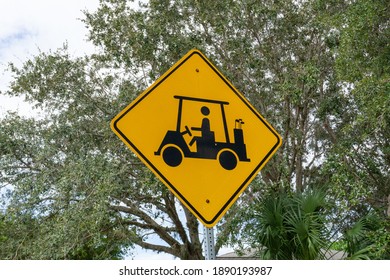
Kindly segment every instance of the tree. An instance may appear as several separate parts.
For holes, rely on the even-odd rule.
[[[283,145],[220,224],[217,248],[230,240],[232,229],[245,226],[236,219],[242,208],[256,209],[258,200],[267,193],[301,193],[324,186],[332,202],[329,207],[334,218],[340,213],[347,216],[341,228],[335,219],[331,221],[335,231],[343,231],[372,209],[379,213],[387,204],[384,195],[389,193],[389,129],[388,65],[383,61],[389,56],[385,39],[388,35],[387,1],[321,1],[235,1],[152,0],[135,9],[126,0],[102,0],[96,13],[86,12],[84,21],[89,31],[89,39],[100,49],[90,57],[73,58],[64,48],[52,53],[41,53],[18,68],[10,65],[15,79],[5,94],[23,97],[42,112],[40,118],[23,118],[11,113],[0,121],[0,184],[12,190],[6,214],[22,224],[25,216],[37,223],[38,238],[26,248],[25,258],[70,258],[81,255],[86,246],[102,253],[87,253],[88,257],[118,257],[118,247],[127,249],[136,244],[144,248],[167,253],[182,259],[203,259],[199,231],[199,223],[110,131],[109,122],[116,114],[190,49],[195,48],[202,50],[276,129],[282,135]],[[357,61],[354,51],[357,47],[364,50]],[[34,238],[14,239],[17,245]],[[157,236],[161,242],[157,244],[151,242],[150,236]],[[346,71],[346,64],[354,71]],[[358,43],[347,38],[358,38]],[[367,21],[360,21],[362,14]]]
[[[87,59],[80,58],[72,60],[64,49],[52,54],[42,54],[27,62],[22,69],[12,68],[18,78],[11,86],[10,94],[22,94],[39,108],[43,110],[43,119],[27,119],[11,114],[1,122],[1,135],[0,148],[2,156],[2,183],[15,186],[7,213],[22,219],[26,210],[31,216],[38,216],[41,234],[34,243],[42,243],[36,248],[31,248],[30,258],[65,258],[76,255],[87,243],[94,248],[99,247],[106,239],[110,248],[115,245],[138,244],[145,248],[166,251],[178,257],[185,258],[192,248],[180,249],[191,241],[179,219],[176,203],[171,194],[125,149],[119,143],[110,130],[109,123],[119,106],[110,100],[111,96],[107,89],[115,86],[113,78],[109,76],[101,77],[98,69]],[[152,230],[172,247],[157,246],[147,243],[145,238]],[[182,246],[172,235],[174,231],[185,239]],[[197,233],[197,223],[191,224],[196,219],[189,215],[189,228],[194,227]],[[187,257],[201,257],[201,247],[199,241],[198,252]],[[163,219],[172,219],[172,224],[166,223]],[[106,258],[113,257],[105,254]]]
[[[389,222],[384,213],[388,206],[386,202],[389,191],[388,133],[389,107],[388,57],[389,47],[386,41],[389,32],[387,15],[389,8],[388,1],[330,1],[317,1],[310,4],[316,16],[314,21],[323,33],[326,54],[332,55],[330,75],[324,80],[323,87],[327,88],[326,99],[314,99],[320,101],[310,117],[316,116],[315,123],[318,129],[314,138],[317,143],[312,149],[319,151],[318,174],[308,170],[304,173],[309,178],[304,185],[308,188],[320,186],[327,188],[327,196],[332,202],[328,205],[332,208],[328,214],[334,237],[338,234],[342,235],[359,224],[359,220],[375,212],[380,218],[380,228],[370,231],[370,235],[378,237],[374,244],[370,244],[370,251],[376,250],[376,258],[388,258],[388,248],[382,246],[389,238]],[[250,208],[257,205],[253,200],[253,196],[249,196],[245,207]]]
[[[387,198],[390,191],[389,186],[390,179],[389,168],[389,135],[390,113],[389,108],[390,102],[389,73],[390,49],[387,38],[389,37],[389,20],[387,15],[390,10],[388,1],[355,0],[343,10],[335,14],[334,18],[336,27],[340,31],[335,68],[339,81],[343,86],[346,93],[343,98],[339,98],[338,102],[342,108],[331,111],[338,121],[334,123],[335,141],[323,168],[324,174],[328,172],[332,173],[328,185],[337,201],[338,207],[334,209],[335,214],[343,216],[346,212],[350,213],[348,221],[355,221],[359,224],[366,219],[365,214],[372,215],[373,210],[380,218],[377,224],[382,226],[371,231],[370,235],[377,236],[375,245],[384,258],[388,258],[388,249],[380,249],[384,241],[389,239],[389,221],[386,217]]]
[[[246,236],[251,236],[251,246],[256,248],[263,258],[272,259],[321,259],[325,258],[325,254],[324,250],[328,245],[330,235],[326,227],[326,217],[324,210],[326,205],[324,193],[318,191],[303,194],[299,193],[286,194],[280,193],[276,195],[274,194],[264,197],[257,203],[255,208],[249,214],[253,222],[244,227],[244,231],[248,231]]]

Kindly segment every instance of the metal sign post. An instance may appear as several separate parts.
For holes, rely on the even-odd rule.
[[[205,238],[204,240],[205,258],[207,260],[215,260],[216,256],[215,251],[214,230],[214,228],[213,227],[209,228],[205,226],[204,227],[204,234]]]

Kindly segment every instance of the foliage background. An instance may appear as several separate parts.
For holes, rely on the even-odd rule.
[[[284,144],[218,226],[217,250],[225,244],[238,248],[251,247],[270,253],[262,256],[273,258],[323,258],[320,249],[343,249],[349,258],[389,258],[389,220],[388,213],[390,190],[389,167],[390,163],[389,136],[390,111],[389,84],[389,2],[384,0],[237,1],[151,0],[134,9],[126,0],[101,0],[98,11],[85,13],[84,22],[89,32],[89,40],[98,48],[95,54],[73,58],[66,45],[55,51],[41,53],[28,60],[20,67],[8,65],[14,79],[3,95],[22,97],[43,114],[38,118],[29,118],[10,112],[0,120],[0,186],[7,191],[2,199],[5,207],[0,220],[0,257],[6,259],[108,259],[123,258],[136,245],[158,252],[164,252],[182,259],[203,259],[198,222],[109,130],[109,122],[116,114],[190,49],[197,48],[204,52],[273,126],[282,136]],[[280,221],[279,226],[266,228],[266,216],[270,209],[275,221]]]

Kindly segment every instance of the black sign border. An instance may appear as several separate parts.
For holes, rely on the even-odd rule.
[[[255,173],[259,172],[262,165],[278,147],[281,141],[280,137],[274,130],[259,114],[249,103],[241,93],[237,91],[223,75],[218,71],[216,67],[209,62],[199,50],[193,50],[188,56],[175,67],[168,72],[161,80],[154,84],[136,101],[114,121],[113,127],[134,150],[152,169],[152,171],[156,172],[163,182],[167,184],[176,195],[180,197],[191,210],[207,225],[212,225],[219,217],[247,184],[249,179],[253,177]],[[199,55],[205,63],[209,65],[213,70],[237,96],[260,120],[272,133],[276,137],[277,141],[271,149],[239,187],[212,219],[208,220],[201,215],[193,205],[180,193],[176,187],[169,182],[169,181],[149,160],[126,136],[125,134],[121,132],[117,125],[120,120],[131,110],[147,97],[149,95],[172,74],[184,64],[189,59],[195,55]]]

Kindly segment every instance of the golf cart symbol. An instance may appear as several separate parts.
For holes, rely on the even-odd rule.
[[[235,123],[235,127],[233,131],[234,138],[234,142],[230,141],[224,106],[230,103],[222,101],[182,96],[176,96],[173,97],[179,100],[179,105],[176,130],[168,130],[159,148],[154,154],[158,156],[162,155],[164,162],[171,167],[175,167],[180,165],[184,157],[187,158],[192,158],[218,160],[221,166],[227,170],[233,170],[237,165],[238,160],[246,162],[250,161],[246,153],[246,147],[244,141],[242,126],[245,123],[240,119],[236,119]],[[181,131],[182,114],[183,104],[184,101],[191,102],[202,102],[201,112],[204,116],[200,127],[191,127],[191,130],[186,124],[183,131]],[[207,117],[210,113],[209,104],[215,104],[219,105],[223,124],[223,128],[225,136],[225,142],[216,142],[214,131],[210,131],[210,122]],[[188,145],[183,136],[187,134],[192,137],[192,131],[200,131],[201,136],[193,136]],[[191,151],[189,147],[196,143],[196,151]]]

